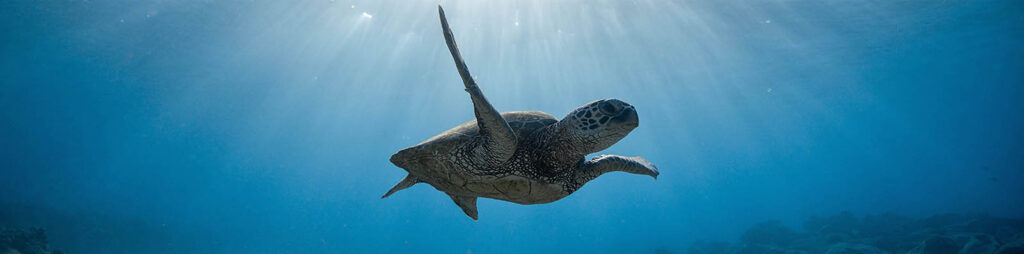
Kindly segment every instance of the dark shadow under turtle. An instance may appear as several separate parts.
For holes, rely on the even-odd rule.
[[[439,5],[439,14],[445,40],[473,103],[476,120],[464,123],[416,145],[402,150],[392,156],[390,162],[410,173],[381,198],[421,182],[427,183],[450,196],[470,218],[477,219],[476,201],[479,196],[522,204],[537,204],[553,202],[571,194],[587,182],[607,172],[620,171],[657,177],[659,173],[656,167],[643,158],[614,155],[601,155],[586,161],[586,155],[606,149],[623,138],[639,125],[638,114],[632,105],[616,99],[597,100],[581,106],[560,120],[547,113],[536,111],[518,111],[499,113],[486,99],[469,72],[460,54],[442,9]]]

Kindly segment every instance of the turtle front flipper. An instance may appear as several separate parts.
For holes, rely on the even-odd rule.
[[[602,155],[583,163],[580,165],[576,176],[577,182],[582,183],[592,180],[600,175],[608,172],[619,171],[635,174],[649,175],[656,179],[660,173],[655,165],[645,159],[640,157],[628,157],[616,155]]]
[[[509,125],[487,100],[471,75],[458,49],[452,32],[446,19],[443,9],[439,6],[439,13],[444,37],[459,73],[464,82],[465,89],[471,96],[477,121],[481,136],[485,140],[480,144],[484,149],[477,155],[484,162],[491,164],[495,164],[505,162],[513,155],[517,145],[517,137]]]
[[[478,220],[477,206],[476,205],[477,197],[462,196],[458,196],[449,194],[455,203],[463,210],[466,215],[470,217],[474,220]]]

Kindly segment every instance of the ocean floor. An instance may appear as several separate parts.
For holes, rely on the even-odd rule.
[[[59,254],[64,253],[59,250],[51,249],[48,244],[47,238],[43,229],[39,228],[30,228],[26,230],[11,228],[0,228],[0,253],[7,254]]]
[[[805,220],[799,228],[793,228],[776,221],[763,222],[750,227],[736,243],[707,241],[698,241],[692,244],[686,252],[697,254],[785,253],[872,254],[876,253],[977,254],[1001,254],[1024,253],[1024,219],[1012,219],[992,217],[986,215],[946,214],[920,218],[914,218],[893,214],[879,214],[860,217],[846,212],[829,217],[813,217]],[[174,238],[166,232],[155,233],[151,230],[140,230],[136,227],[122,225],[123,221],[101,219],[85,224],[69,222],[76,219],[58,218],[51,220],[39,218],[32,219],[46,227],[24,227],[26,217],[17,218],[6,215],[0,222],[0,253],[61,253],[63,248],[74,246],[78,249],[106,250],[110,252],[165,252],[171,250],[190,252],[205,252],[203,246],[183,247],[184,241],[169,245],[167,241]],[[81,234],[91,235],[101,233],[102,238],[122,239],[131,238],[160,238],[162,241],[144,241],[122,246],[108,246],[116,242],[97,240]],[[47,231],[54,231],[59,238],[48,242]],[[63,221],[69,225],[63,227],[52,221]],[[655,253],[673,253],[668,250],[659,250]],[[103,220],[116,225],[103,225]],[[99,245],[90,247],[88,242]]]
[[[851,253],[869,254],[876,253],[976,254],[987,253],[1009,254],[1014,253],[1024,253],[1024,219],[1013,219],[999,218],[981,215],[947,214],[921,218],[911,218],[893,214],[882,214],[859,217],[847,212],[829,217],[813,217],[806,220],[800,228],[794,229],[775,221],[760,223],[748,229],[737,243],[698,241],[689,248],[688,253],[705,254],[740,253]]]

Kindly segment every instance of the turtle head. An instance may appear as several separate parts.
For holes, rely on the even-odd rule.
[[[571,112],[559,122],[562,126],[562,136],[573,142],[572,147],[586,154],[597,152],[608,148],[623,138],[639,125],[639,119],[637,113],[632,105],[617,99],[604,99],[591,102],[582,106]]]

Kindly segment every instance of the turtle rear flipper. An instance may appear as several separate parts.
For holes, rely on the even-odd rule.
[[[417,183],[422,182],[410,174],[398,183],[385,194],[381,197],[381,199],[385,198],[396,192],[410,187]]]
[[[465,212],[467,216],[471,217],[474,220],[478,220],[477,206],[476,205],[477,197],[462,196],[458,196],[449,194],[455,203]]]

